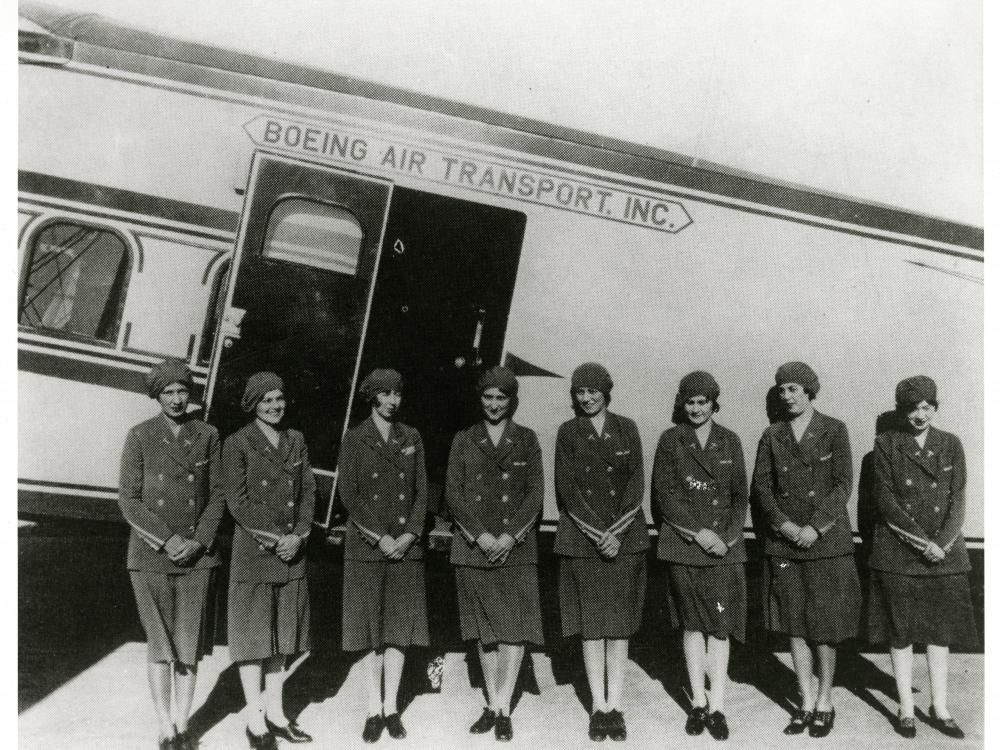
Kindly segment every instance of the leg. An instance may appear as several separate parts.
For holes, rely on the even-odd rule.
[[[249,731],[258,736],[267,733],[261,687],[262,673],[262,661],[249,661],[239,663],[239,674],[246,702],[247,724]]]
[[[367,716],[381,716],[382,702],[382,676],[384,665],[383,654],[374,650],[367,653],[363,658],[365,665],[364,671],[366,678],[368,702]]]
[[[912,644],[902,648],[890,647],[890,653],[893,671],[900,703],[899,714],[901,718],[914,718],[914,704],[912,688],[912,675],[913,651]]]
[[[267,719],[276,726],[286,726],[288,722],[283,709],[283,690],[285,675],[285,655],[277,654],[264,660],[263,664],[266,707],[265,711]]]
[[[709,708],[710,712],[724,712],[724,705],[725,691],[728,678],[728,665],[730,649],[730,642],[728,638],[720,639],[709,635],[707,647],[708,662],[710,671],[709,677],[710,681]]]
[[[949,647],[927,644],[926,651],[930,683],[931,699],[936,716],[941,719],[947,719],[951,718],[947,705]]]
[[[706,706],[705,679],[705,658],[706,650],[705,637],[701,632],[685,630],[683,634],[683,646],[685,661],[691,687],[692,706],[697,708]]]
[[[817,710],[824,711],[829,711],[832,707],[831,693],[835,674],[837,655],[837,646],[830,644],[817,644],[816,649],[818,658],[819,688],[816,703]]]
[[[627,639],[609,639],[607,643],[607,691],[608,695],[607,704],[610,709],[621,710],[625,664],[627,660],[629,643]]]
[[[197,665],[186,665],[175,661],[174,666],[175,708],[176,712],[175,721],[178,733],[187,731],[188,721],[195,691],[197,672]]]
[[[398,693],[404,665],[405,655],[401,649],[391,646],[387,646],[384,651],[383,658],[384,689],[383,714],[387,716],[398,713]]]
[[[588,683],[592,696],[592,712],[607,711],[608,707],[605,691],[605,678],[606,674],[605,657],[605,639],[585,639],[582,641],[584,664]]]
[[[174,736],[175,732],[171,716],[171,664],[167,662],[147,662],[147,676],[159,728],[160,738],[169,738]]]
[[[524,646],[520,644],[499,644],[497,649],[499,670],[498,675],[501,679],[498,686],[496,702],[498,711],[509,717],[511,712],[512,697],[516,684],[525,650]]]
[[[809,714],[816,708],[816,695],[813,682],[813,656],[811,648],[804,638],[796,636],[790,636],[790,648],[793,665],[802,698],[801,709]]]
[[[484,687],[487,700],[487,706],[491,711],[496,712],[498,708],[499,676],[499,649],[497,648],[487,650],[483,647],[482,642],[477,640],[477,645],[484,682]]]

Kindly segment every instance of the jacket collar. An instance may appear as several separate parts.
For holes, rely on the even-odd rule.
[[[678,426],[678,441],[691,456],[711,477],[715,479],[715,471],[721,444],[718,427],[713,420],[704,450],[700,445],[695,429],[689,423],[683,423]]]
[[[161,414],[153,420],[156,424],[155,433],[155,439],[162,444],[168,455],[179,464],[187,466],[189,455],[201,436],[201,429],[197,420],[189,419],[182,423],[176,437],[173,432],[165,416]]]
[[[387,441],[383,439],[373,419],[370,415],[360,424],[360,438],[373,452],[397,466],[401,463],[400,455],[405,446],[405,440],[399,424],[395,422],[391,423]]]
[[[254,418],[247,432],[247,438],[253,448],[267,460],[285,470],[290,457],[291,445],[287,434],[287,430],[283,429],[278,430],[279,438],[278,447],[274,448]]]
[[[816,459],[819,442],[828,430],[828,424],[827,417],[815,409],[800,442],[796,440],[789,421],[783,421],[778,423],[775,430],[778,441],[782,443],[791,454],[806,464],[810,464]]]
[[[608,465],[616,462],[616,451],[620,450],[623,443],[621,435],[622,431],[619,416],[608,411],[605,416],[604,426],[602,435],[597,435],[596,431],[590,418],[586,416],[577,416],[577,429],[585,445],[602,458]]]
[[[485,455],[498,462],[502,461],[510,453],[514,446],[514,434],[515,426],[512,420],[508,420],[498,443],[494,445],[490,437],[485,422],[481,420],[472,427],[471,438],[473,442]]]
[[[944,441],[942,432],[931,425],[928,432],[924,447],[921,449],[915,438],[911,435],[904,433],[903,438],[898,444],[900,452],[909,460],[914,463],[930,476],[936,478],[938,467],[938,458],[943,448]]]

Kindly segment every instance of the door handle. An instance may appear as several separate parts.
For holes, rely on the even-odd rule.
[[[227,307],[224,312],[220,326],[220,332],[223,338],[223,345],[227,348],[231,346],[233,341],[240,339],[242,321],[246,313],[245,309],[233,307]]]

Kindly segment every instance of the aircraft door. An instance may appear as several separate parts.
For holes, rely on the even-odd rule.
[[[211,420],[224,437],[242,427],[250,418],[239,407],[247,376],[262,370],[274,371],[285,380],[288,425],[303,432],[323,498],[331,495],[337,452],[349,408],[370,298],[377,271],[386,211],[392,187],[389,182],[259,153],[254,158],[232,271],[232,278],[218,333],[206,401]]]

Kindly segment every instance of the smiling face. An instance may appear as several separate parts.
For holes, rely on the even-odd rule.
[[[182,418],[186,415],[190,397],[190,393],[187,386],[179,382],[175,382],[168,385],[158,394],[157,399],[163,413],[167,417],[172,420],[178,420]]]
[[[788,415],[793,417],[805,413],[811,406],[811,399],[808,393],[800,383],[785,383],[778,386],[778,397],[784,405]]]
[[[577,405],[584,414],[589,417],[593,417],[598,415],[606,409],[606,399],[604,395],[600,390],[589,387],[580,387],[575,390],[573,395]]]
[[[489,387],[480,394],[481,406],[485,420],[492,424],[497,424],[509,416],[511,404],[511,397],[496,387]]]
[[[921,433],[929,428],[938,408],[924,399],[906,412],[906,419],[909,426],[912,431],[917,434]]]
[[[285,397],[281,390],[275,389],[264,394],[255,407],[255,417],[265,424],[275,427],[280,423],[284,416],[286,404]]]
[[[372,409],[376,413],[383,419],[387,421],[393,421],[398,413],[402,397],[400,392],[396,390],[379,391],[375,396],[372,402]]]
[[[684,409],[685,415],[688,421],[692,426],[697,427],[704,425],[712,418],[715,410],[714,402],[710,399],[703,395],[697,395],[688,399],[684,404]]]

